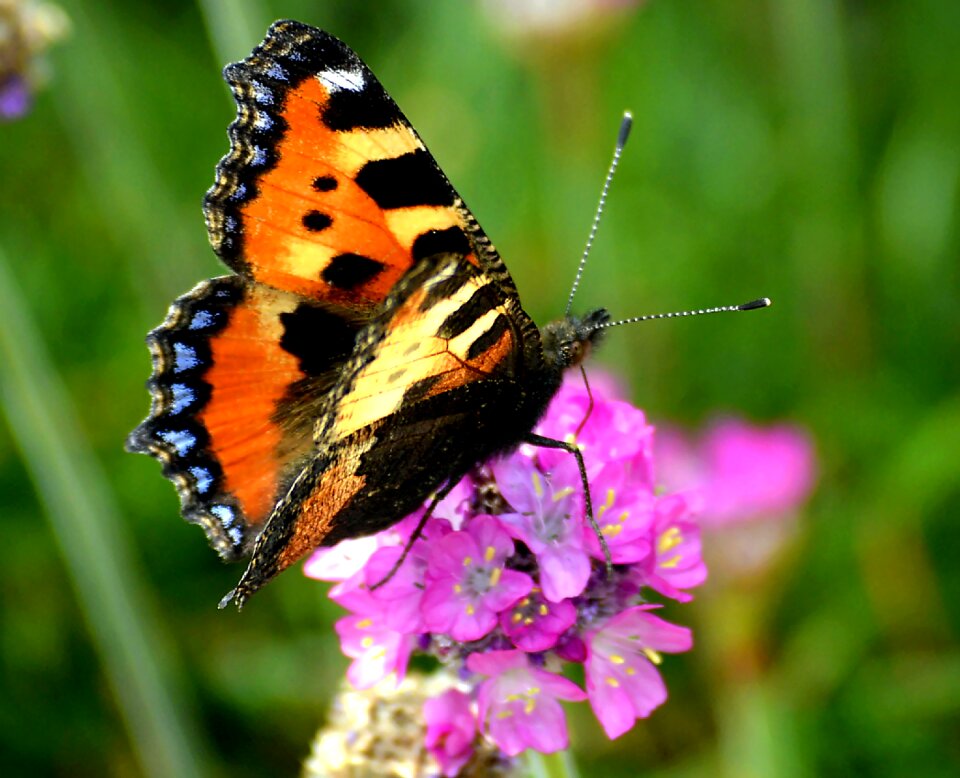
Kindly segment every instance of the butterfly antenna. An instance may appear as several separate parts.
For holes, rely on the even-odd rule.
[[[704,309],[672,312],[640,316],[599,324],[593,329],[598,330],[633,323],[650,320],[697,316],[709,314],[755,310],[768,307],[773,303],[765,296],[740,305],[723,306]]]
[[[566,308],[565,315],[569,317],[572,306],[573,300],[579,286],[585,265],[597,232],[600,219],[603,212],[610,185],[617,167],[632,126],[632,114],[628,111],[624,113],[619,130],[613,157],[602,188],[598,206],[595,215],[581,259],[579,263]]]

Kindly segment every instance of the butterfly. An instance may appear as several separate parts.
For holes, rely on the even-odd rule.
[[[526,442],[569,449],[583,463],[576,446],[532,434],[568,367],[580,364],[610,319],[602,308],[538,328],[523,309],[514,283],[499,254],[391,97],[356,53],[332,35],[296,21],[278,21],[247,59],[224,69],[239,110],[228,131],[231,144],[203,204],[210,243],[232,273],[202,282],[173,303],[164,322],[146,337],[153,359],[150,415],[128,436],[127,449],[155,456],[178,491],[184,518],[204,528],[211,544],[226,561],[251,557],[238,586],[223,600],[241,604],[262,585],[315,548],[383,530],[415,510],[433,494],[432,506],[479,462]]]

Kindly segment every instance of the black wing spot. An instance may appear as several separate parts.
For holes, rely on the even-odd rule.
[[[405,368],[401,368],[392,373],[387,379],[387,383],[391,384],[395,382],[404,376],[406,372]]]
[[[467,236],[460,227],[454,226],[443,230],[430,230],[417,237],[412,246],[412,255],[415,261],[442,254],[450,254],[465,256],[472,253],[472,246]]]
[[[317,177],[313,180],[312,185],[313,189],[318,192],[328,192],[336,190],[338,186],[337,179],[331,176],[326,175]]]
[[[365,86],[359,91],[348,89],[338,89],[331,94],[328,102],[321,112],[321,120],[330,130],[345,132],[361,129],[384,129],[400,123],[400,114],[398,108],[378,82],[365,73]]]
[[[328,228],[332,223],[332,218],[326,214],[316,210],[311,210],[303,216],[302,222],[304,227],[308,230],[314,232],[320,232]]]
[[[378,261],[361,255],[350,253],[344,253],[334,257],[321,273],[322,280],[331,285],[343,290],[351,290],[368,282],[384,269],[384,265]]]
[[[424,148],[393,158],[370,161],[360,170],[355,179],[357,184],[382,208],[389,209],[426,205],[453,206],[455,195],[449,183],[437,167],[429,153]]]
[[[353,351],[359,325],[321,307],[307,303],[301,303],[294,311],[282,313],[280,317],[284,330],[279,346],[299,360],[300,370],[308,375],[320,375],[330,368],[331,364],[343,363]]]

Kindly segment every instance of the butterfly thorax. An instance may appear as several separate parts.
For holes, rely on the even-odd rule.
[[[541,336],[544,359],[548,367],[559,373],[568,368],[581,364],[591,351],[593,346],[599,342],[603,331],[602,325],[610,320],[610,315],[605,309],[599,308],[591,311],[582,317],[566,316],[562,319],[554,321],[544,326],[541,331]]]

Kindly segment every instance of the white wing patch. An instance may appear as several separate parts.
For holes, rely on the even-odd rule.
[[[316,78],[331,94],[341,90],[346,90],[354,92],[359,92],[363,90],[365,86],[365,80],[363,72],[359,69],[349,70],[333,69],[317,72]]]

